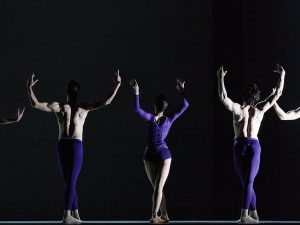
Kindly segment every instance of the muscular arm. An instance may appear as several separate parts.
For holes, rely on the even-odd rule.
[[[300,107],[296,109],[288,111],[289,112],[284,112],[281,107],[276,103],[278,102],[275,102],[274,107],[275,110],[280,120],[295,120],[299,118],[300,118]]]
[[[86,110],[92,111],[100,109],[110,104],[116,95],[120,87],[121,83],[120,81],[114,88],[112,92],[105,98],[100,100],[93,103],[84,103],[82,104],[83,108],[88,109]]]
[[[30,101],[32,107],[39,110],[47,112],[59,112],[60,108],[60,106],[58,102],[54,102],[50,104],[46,102],[39,102],[33,91],[33,88],[34,84],[39,80],[34,80],[35,75],[33,74],[31,78],[28,81],[27,85],[28,93]]]
[[[227,92],[225,87],[224,78],[227,72],[223,70],[223,66],[218,70],[217,74],[218,80],[218,94],[221,101],[229,111],[234,112],[236,112],[240,107],[240,105],[239,104],[234,102],[227,96]]]
[[[121,85],[121,78],[119,72],[119,70],[118,69],[113,78],[113,80],[115,84],[115,86],[112,92],[105,98],[100,100],[93,103],[83,103],[82,106],[84,108],[87,110],[91,111],[101,109],[101,108],[110,104],[116,95]]]
[[[256,105],[257,107],[258,108],[265,112],[271,108],[279,98],[282,94],[283,89],[284,85],[285,73],[284,69],[278,65],[277,68],[277,70],[273,72],[281,73],[280,74],[280,76],[279,81],[276,87],[275,92],[276,93],[273,93],[265,100]]]

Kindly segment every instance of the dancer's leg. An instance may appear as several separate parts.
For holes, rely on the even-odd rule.
[[[149,161],[144,160],[144,163],[147,176],[154,190],[155,185],[155,181],[157,176],[158,171],[158,167],[157,163],[156,163]],[[164,193],[163,193],[160,207],[161,217],[166,220],[169,220],[168,213],[167,215],[166,203],[166,199]]]
[[[153,217],[156,217],[161,204],[162,197],[163,193],[163,188],[168,176],[170,168],[171,162],[171,158],[164,160],[163,164],[158,167],[157,175],[155,181],[154,187],[153,202],[153,206],[152,213]]]
[[[256,210],[256,198],[255,193],[253,189],[253,185],[254,179],[257,174],[259,168],[260,150],[260,146],[257,140],[257,143],[249,142],[252,144],[249,144],[246,142],[235,143],[234,150],[234,164],[236,172],[241,182],[243,188],[242,197],[242,201],[241,218],[238,222],[247,223],[257,223],[258,221],[251,218],[248,214],[249,212],[250,202],[252,203],[251,206],[253,210],[251,210],[251,214],[254,219],[258,218]]]
[[[72,216],[71,210],[76,211],[79,217],[77,201],[77,196],[75,188],[78,175],[80,171],[82,162],[82,143],[78,140],[69,140],[65,142],[61,141],[59,144],[58,154],[59,158],[59,163],[61,170],[63,176],[65,181],[65,209],[63,219],[64,223],[80,223],[80,221]]]

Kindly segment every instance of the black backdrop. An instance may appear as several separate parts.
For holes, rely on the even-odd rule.
[[[56,165],[56,146],[58,130],[54,114],[40,112],[30,108],[26,90],[26,80],[34,71],[40,80],[35,87],[36,94],[41,101],[64,101],[66,84],[71,78],[76,80],[82,85],[82,100],[89,101],[100,99],[110,92],[113,86],[111,76],[116,68],[120,69],[123,79],[123,84],[113,103],[105,109],[89,113],[84,130],[84,163],[78,183],[79,203],[82,219],[145,219],[151,215],[151,187],[144,170],[142,159],[145,143],[145,125],[135,114],[133,108],[133,95],[128,86],[130,79],[137,78],[141,88],[141,103],[148,112],[153,110],[152,103],[156,94],[165,93],[170,99],[170,110],[182,103],[175,89],[175,79],[179,76],[186,80],[186,87],[191,105],[188,111],[174,125],[167,140],[174,156],[172,170],[166,187],[169,209],[173,218],[182,219],[210,218],[212,206],[211,196],[212,166],[212,121],[211,61],[212,57],[211,8],[209,1],[79,1],[38,1],[1,1],[1,51],[1,87],[0,91],[1,115],[9,115],[19,106],[23,105],[27,107],[23,120],[18,124],[0,127],[1,151],[0,155],[1,177],[0,191],[1,195],[0,214],[1,220],[21,219],[54,219],[61,218],[63,198],[63,184]],[[205,108],[200,107],[200,99]]]
[[[152,190],[144,172],[142,157],[145,141],[145,124],[133,113],[133,97],[128,87],[129,80],[135,78],[139,81],[141,89],[141,103],[146,110],[151,111],[153,99],[157,93],[165,93],[170,99],[170,109],[181,103],[175,89],[175,78],[179,76],[186,80],[186,86],[190,107],[174,125],[168,138],[168,143],[174,157],[170,175],[165,188],[170,216],[174,219],[232,219],[239,216],[239,184],[233,169],[231,149],[233,136],[231,116],[217,98],[215,70],[222,64],[229,70],[226,80],[229,95],[238,102],[243,87],[250,81],[257,82],[266,97],[278,80],[278,76],[272,73],[276,62],[280,62],[287,70],[286,87],[279,102],[284,109],[298,107],[297,84],[300,37],[298,11],[300,5],[295,1],[197,1],[126,1],[122,0],[80,1],[25,1],[1,1],[0,14],[1,33],[0,37],[1,77],[0,99],[1,115],[9,115],[19,106],[27,106],[25,115],[21,123],[0,127],[0,166],[1,192],[0,220],[10,220],[55,219],[60,218],[63,204],[63,184],[56,165],[56,146],[58,131],[54,114],[35,111],[30,107],[26,92],[26,80],[33,71],[38,75],[39,80],[34,90],[41,101],[65,101],[65,86],[70,79],[76,79],[82,86],[82,100],[96,100],[106,95],[112,88],[111,74],[119,67],[123,77],[123,84],[113,103],[106,108],[89,114],[84,130],[84,163],[78,183],[79,203],[83,219],[144,219],[150,216]],[[260,134],[262,153],[261,170],[255,183],[261,219],[300,219],[298,212],[299,190],[297,171],[300,153],[297,139],[298,121],[280,122],[271,109],[266,115]]]
[[[214,71],[223,63],[228,71],[226,78],[226,83],[229,95],[232,99],[241,103],[241,97],[242,90],[249,82],[256,82],[262,90],[262,97],[267,97],[277,83],[279,77],[273,71],[277,62],[283,65],[287,72],[284,91],[279,103],[284,109],[291,109],[299,106],[299,65],[298,60],[300,56],[300,35],[298,10],[300,6],[298,1],[219,1],[215,0],[213,10],[213,59]],[[265,116],[259,135],[262,148],[260,171],[256,179],[255,186],[257,197],[257,206],[263,219],[300,219],[298,202],[300,197],[298,193],[300,184],[299,167],[299,151],[298,134],[300,130],[299,121],[280,121],[272,108]],[[213,134],[214,139],[213,144],[214,148],[213,160],[214,164],[213,197],[213,206],[214,218],[225,218],[230,219],[239,205],[238,198],[239,185],[237,177],[233,172],[232,157],[230,153],[233,141],[232,116],[218,100],[216,79],[213,77],[214,89],[214,97],[212,101],[214,105]]]

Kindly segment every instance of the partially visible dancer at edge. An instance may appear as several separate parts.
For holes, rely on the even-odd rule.
[[[285,70],[277,64],[277,68],[274,72],[280,75],[279,81],[277,87],[273,89],[272,93],[266,100],[259,102],[260,98],[260,91],[256,84],[251,84],[244,90],[243,99],[243,105],[234,102],[228,97],[224,82],[224,78],[227,72],[226,70],[225,72],[222,65],[217,72],[218,82],[218,90],[219,98],[229,111],[231,111],[233,115],[234,140],[233,151],[233,158],[235,170],[241,183],[242,189],[242,201],[241,214],[240,219],[236,222],[244,224],[255,224],[259,223],[259,219],[256,206],[256,196],[253,187],[254,180],[259,170],[261,147],[258,138],[258,134],[262,120],[266,111],[272,107],[281,95],[283,90],[285,74]]]
[[[15,117],[7,118],[1,117],[0,120],[0,125],[4,125],[18,122],[22,119],[25,109],[24,106],[22,109],[20,108],[17,109],[17,112]]]
[[[136,80],[131,80],[130,85],[135,95],[135,111],[147,124],[147,140],[146,149],[144,153],[144,164],[146,172],[154,190],[152,198],[152,216],[149,223],[157,224],[168,223],[169,219],[166,207],[166,200],[163,192],[163,188],[167,179],[169,173],[171,162],[171,154],[165,141],[165,140],[174,121],[186,110],[189,105],[184,95],[184,88],[185,82],[178,79],[176,87],[182,98],[183,104],[179,109],[172,113],[168,114],[164,111],[167,109],[168,103],[166,96],[162,95],[158,95],[155,99],[154,104],[154,114],[146,112],[140,107],[139,98],[139,87]],[[160,215],[157,214],[160,210]]]
[[[38,81],[33,74],[29,79],[27,84],[30,101],[33,108],[47,112],[52,112],[56,114],[59,130],[58,143],[57,148],[58,164],[63,177],[65,186],[64,197],[65,202],[64,204],[63,223],[68,224],[78,224],[82,222],[80,219],[78,208],[78,202],[76,190],[76,186],[77,178],[80,172],[83,158],[83,146],[82,142],[84,122],[89,112],[100,109],[110,104],[114,98],[121,84],[121,78],[118,70],[113,79],[115,83],[115,86],[112,92],[104,99],[90,103],[79,103],[78,99],[81,91],[80,86],[77,82],[73,80],[69,81],[66,92],[67,98],[65,103],[54,102],[50,103],[44,102],[40,102],[35,95],[33,91],[33,87]]]
[[[295,120],[300,118],[300,107],[296,108],[298,109],[291,110],[287,112],[286,112],[279,106],[277,102],[274,104],[274,108],[280,120]]]

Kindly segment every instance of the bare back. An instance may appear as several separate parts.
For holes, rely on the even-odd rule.
[[[261,110],[253,106],[247,105],[242,106],[238,104],[237,110],[233,110],[233,126],[234,128],[235,138],[243,137],[252,138],[258,138],[258,133],[260,128],[261,122],[264,116],[264,111]]]
[[[83,132],[83,126],[88,113],[88,110],[84,109],[78,105],[62,104],[61,103],[59,112],[54,113],[56,114],[56,115],[59,127],[59,139],[69,138],[82,140]]]

